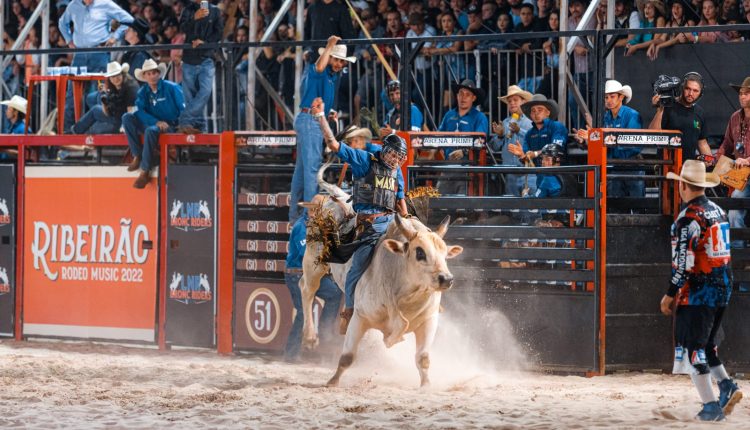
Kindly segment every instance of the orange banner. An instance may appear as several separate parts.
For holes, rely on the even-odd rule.
[[[33,335],[154,341],[157,285],[157,245],[158,195],[154,180],[143,191],[132,187],[134,176],[121,167],[30,167],[26,169],[24,227],[24,335]]]

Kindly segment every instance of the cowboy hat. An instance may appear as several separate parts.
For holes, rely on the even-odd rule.
[[[104,75],[106,77],[112,77],[129,72],[129,64],[125,63],[121,64],[115,61],[114,61],[107,64],[107,69]]]
[[[687,160],[683,165],[679,176],[672,172],[667,172],[667,179],[677,180],[695,186],[705,188],[713,187],[717,186],[720,182],[719,176],[715,173],[706,173],[706,166],[702,161],[694,160]]]
[[[352,63],[356,63],[356,57],[352,56],[347,56],[347,49],[346,45],[335,45],[331,51],[330,56],[336,58]],[[318,55],[323,55],[325,48],[318,48]]]
[[[348,141],[356,137],[364,137],[367,141],[372,140],[372,132],[367,128],[361,128],[357,126],[352,126],[345,131],[344,140]]]
[[[555,119],[558,115],[558,106],[555,100],[547,99],[545,95],[539,94],[534,94],[531,99],[522,105],[521,108],[523,112],[526,116],[530,116],[531,109],[533,106],[540,105],[546,107],[550,112],[550,117]]]
[[[3,105],[11,107],[20,112],[26,115],[27,109],[27,100],[21,96],[15,95],[9,100],[0,102],[0,105]]]
[[[625,96],[624,103],[627,104],[631,101],[632,97],[632,88],[628,85],[623,86],[621,83],[615,80],[607,80],[605,84],[605,94],[617,93],[621,94]]]
[[[459,84],[452,84],[452,89],[454,93],[458,93],[461,89],[465,89],[471,92],[475,95],[476,99],[474,102],[474,105],[479,105],[483,102],[485,95],[484,91],[480,88],[477,87],[473,81],[469,79],[465,79]]]
[[[158,70],[160,73],[160,78],[163,78],[165,76],[167,67],[163,62],[158,64],[152,59],[147,59],[143,64],[143,68],[137,68],[135,71],[135,76],[137,80],[144,82],[147,80],[143,77],[143,73],[149,71],[154,70]]]
[[[750,75],[743,80],[742,85],[730,84],[730,86],[739,92],[742,88],[750,89]]]
[[[512,96],[517,96],[521,97],[525,101],[529,101],[532,97],[531,93],[522,89],[516,85],[512,85],[508,88],[506,96],[498,97],[502,102],[508,104],[508,99]]]

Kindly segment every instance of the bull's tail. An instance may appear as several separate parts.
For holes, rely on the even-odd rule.
[[[342,202],[348,202],[350,196],[339,187],[337,185],[326,182],[323,177],[323,174],[332,163],[331,161],[328,161],[322,165],[317,174],[317,181],[321,191],[326,193],[338,200]]]

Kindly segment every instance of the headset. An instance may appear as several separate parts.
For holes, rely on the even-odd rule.
[[[700,93],[696,99],[695,104],[701,98],[704,93],[704,83],[702,75],[694,71],[692,71],[687,73],[683,76],[681,85],[680,86],[680,98],[682,96],[686,82],[689,80],[698,82],[700,87]]]

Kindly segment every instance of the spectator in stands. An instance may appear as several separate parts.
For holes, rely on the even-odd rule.
[[[372,38],[383,38],[385,34],[385,30],[379,23],[377,15],[371,9],[365,9],[361,14],[360,18]],[[372,45],[358,45],[355,51],[355,57],[362,61],[368,62],[373,60],[377,61],[377,55]],[[366,39],[367,37],[364,30],[360,30],[358,38],[361,39]]]
[[[616,0],[615,5],[615,29],[621,29],[625,28],[634,29],[640,28],[640,17],[637,10],[633,10],[633,2],[626,0]],[[631,35],[625,36],[620,36],[616,46],[621,47],[625,47],[630,40],[632,40],[635,35]]]
[[[564,154],[566,150],[568,132],[565,125],[551,118],[557,118],[558,114],[558,105],[554,100],[548,99],[543,95],[539,94],[534,94],[531,99],[522,105],[522,112],[532,120],[534,126],[527,132],[522,146],[513,144],[509,145],[510,152],[518,157],[520,161],[525,163],[532,162],[536,165],[540,165],[541,161],[540,157],[542,148],[549,144],[554,144],[560,146]]]
[[[354,29],[348,8],[344,3],[337,0],[318,0],[311,4],[307,9],[304,30],[304,40],[326,40],[331,36],[336,36],[345,39],[352,39],[356,37],[356,33]],[[308,62],[315,62],[318,55],[313,52],[311,48],[305,52],[305,60]],[[329,100],[325,100],[325,105],[330,108],[334,107],[333,103],[329,104]]]
[[[521,23],[521,7],[523,3],[523,0],[508,0],[509,11],[508,12],[511,17],[513,21],[514,27]]]
[[[41,62],[41,57],[42,56],[28,53],[21,56],[19,62],[24,66],[24,80],[28,88],[31,76],[39,74]],[[23,49],[28,50],[32,50],[39,49],[40,45],[40,40],[37,34],[41,33],[41,24],[39,24],[31,27],[27,37],[23,45]]]
[[[401,115],[400,111],[401,107],[401,89],[399,80],[391,80],[386,87],[388,98],[393,107],[386,114],[383,125],[380,129],[380,136],[381,138],[396,131],[401,129]],[[422,128],[423,118],[422,113],[414,103],[410,103],[411,107],[410,115],[411,131],[420,131]]]
[[[480,8],[473,4],[468,7],[467,11],[469,18],[469,26],[466,32],[467,34],[476,35],[489,34],[493,33],[494,22],[492,22],[488,25],[482,18],[482,12]],[[469,40],[464,42],[463,46],[464,50],[469,52],[475,49],[489,49],[486,45],[490,42],[477,40]],[[470,75],[474,74],[472,71]]]
[[[506,95],[498,98],[507,105],[508,115],[501,123],[492,122],[492,130],[494,135],[491,141],[491,149],[496,152],[502,151],[502,166],[520,167],[524,166],[510,150],[508,146],[513,145],[521,146],[528,131],[533,125],[530,119],[523,113],[521,106],[532,98],[532,94],[515,85],[508,87]],[[520,197],[525,185],[525,175],[505,174],[504,194]],[[533,176],[529,182],[529,187],[533,193],[536,187]]]
[[[657,110],[648,128],[656,130],[678,130],[682,132],[682,155],[684,160],[692,160],[697,159],[698,154],[712,156],[707,140],[707,129],[704,111],[697,103],[704,91],[704,83],[701,75],[695,72],[689,72],[682,79],[682,93],[672,106],[665,107],[659,103],[659,95],[653,95],[652,104]]]
[[[556,9],[553,4],[554,2],[551,0],[537,0],[536,4],[537,8],[537,12],[536,16],[539,22],[543,23],[547,21],[551,12]]]
[[[697,36],[690,32],[683,33],[656,34],[654,43],[648,48],[647,55],[652,61],[657,59],[660,50],[677,44],[690,43],[694,43]],[[689,19],[685,9],[690,6],[683,0],[675,0],[672,5],[670,18],[665,26],[669,28],[680,28],[694,26],[695,22]]]
[[[513,32],[512,19],[508,13],[500,13],[497,18],[494,33],[504,34]],[[494,40],[489,42],[489,46],[492,53],[495,54],[501,50],[507,50],[514,46],[514,42],[509,39],[504,40]]]
[[[435,47],[430,48],[426,48],[425,52],[429,55],[437,57],[440,65],[439,88],[442,95],[441,104],[443,110],[449,109],[452,100],[452,96],[450,88],[451,83],[460,81],[468,77],[468,68],[463,54],[458,54],[462,49],[463,44],[461,41],[449,40],[436,42]],[[451,36],[462,35],[463,33],[457,26],[457,22],[452,13],[445,13],[440,15],[439,20],[442,29],[441,36]]]
[[[3,128],[2,133],[5,134],[25,134],[25,119],[27,111],[27,100],[21,96],[15,95],[9,100],[0,102],[0,105],[5,106],[5,116],[9,123]]]
[[[466,12],[466,0],[450,0],[450,7],[454,16],[456,17],[457,22],[459,26],[464,32],[468,31],[469,25],[469,18]]]
[[[326,47],[318,49],[319,57],[316,63],[308,65],[302,80],[300,112],[295,119],[294,128],[297,135],[297,157],[291,187],[291,199],[289,213],[289,221],[294,222],[303,215],[303,211],[297,204],[302,201],[309,202],[317,193],[318,189],[316,176],[322,160],[322,146],[323,136],[318,123],[312,116],[310,112],[311,105],[314,99],[321,97],[325,106],[334,106],[335,93],[341,73],[347,63],[354,63],[357,59],[346,56],[347,50],[346,45],[336,45],[342,39],[337,36],[329,36]]]
[[[303,313],[299,283],[302,275],[302,261],[306,248],[306,227],[307,217],[302,217],[294,224],[290,234],[288,252],[285,267],[285,283],[289,290],[296,313],[293,323],[284,351],[284,360],[293,362],[299,360],[300,352],[303,321]],[[318,331],[322,345],[328,345],[333,339],[335,323],[339,308],[342,294],[330,275],[325,275],[320,281],[320,287],[315,295],[325,302],[320,314]]]
[[[406,30],[404,26],[399,13],[394,10],[386,12],[386,25],[384,37],[387,38],[400,38],[405,36]],[[392,48],[391,45],[382,45],[382,52],[392,69],[397,73],[400,62],[400,58]]]
[[[538,93],[543,94],[549,98],[557,96],[553,93],[553,88],[559,80],[559,54],[564,48],[561,44],[560,38],[556,37],[552,37],[543,42],[542,47],[545,55],[544,76],[537,90]],[[554,10],[549,13],[547,23],[548,31],[559,32],[559,10]]]
[[[644,15],[639,27],[643,28],[661,28],[665,26],[665,7],[663,1],[659,0],[649,0],[644,6]],[[659,40],[653,33],[642,33],[637,35],[627,43],[626,56],[632,55],[639,50],[648,50],[651,46]]]
[[[110,134],[119,133],[123,115],[134,110],[136,96],[139,89],[139,85],[128,72],[130,66],[126,63],[121,65],[117,62],[110,62],[104,75],[107,79],[101,95],[101,104],[95,104],[77,123],[73,125],[71,130],[73,134]]]
[[[174,18],[170,17],[165,22],[164,34],[167,39],[173,45],[180,45],[185,43],[185,33],[180,30],[178,21]],[[179,49],[171,49],[169,52],[169,57],[172,64],[172,70],[171,74],[173,78],[172,81],[176,83],[182,83],[182,62],[183,50]],[[175,1],[175,5],[180,3],[179,1]]]
[[[517,47],[516,52],[518,60],[519,74],[516,78],[518,85],[522,88],[533,92],[536,91],[543,78],[543,71],[544,57],[531,51],[541,49],[544,39],[530,37],[528,38],[513,40]],[[520,11],[521,21],[514,29],[514,33],[530,33],[539,31],[539,26],[533,14],[533,6],[525,3],[520,6]]]
[[[125,35],[125,40],[129,46],[138,47],[152,44],[155,42],[148,33],[149,29],[148,22],[142,18],[136,18],[129,24],[127,24],[127,29]],[[130,73],[133,78],[135,70],[140,69],[146,60],[153,58],[148,50],[135,48],[124,53],[120,60],[121,64],[128,64],[131,66]]]
[[[422,55],[417,56],[414,62],[414,66],[416,73],[417,83],[411,95],[413,100],[417,100],[421,103],[419,96],[420,93],[416,87],[418,84],[422,89],[431,88],[433,83],[432,62],[431,58],[425,56],[433,45],[432,41],[423,44],[420,52]],[[436,30],[432,27],[425,24],[423,15],[413,14],[408,18],[409,30],[406,34],[406,38],[416,38],[436,36]],[[430,100],[431,92],[427,91],[425,95],[428,99],[424,101],[428,106],[432,105]],[[415,50],[417,42],[412,42],[411,47]]]
[[[739,101],[740,109],[733,113],[729,120],[722,143],[716,154],[717,158],[723,155],[734,158],[736,167],[750,167],[750,75],[739,85],[731,85],[739,94]],[[728,215],[731,228],[746,228],[745,218],[747,210],[730,210]],[[731,198],[750,198],[750,186],[746,186],[743,190],[736,189],[731,193]],[[732,247],[744,247],[742,241],[737,241],[732,243]]]
[[[134,158],[128,167],[128,171],[137,171],[140,167],[140,173],[133,186],[139,189],[145,188],[150,180],[150,170],[159,163],[156,157],[159,147],[158,139],[161,133],[175,132],[181,112],[186,108],[181,87],[173,82],[163,79],[166,72],[166,65],[162,63],[157,64],[152,58],[144,63],[143,68],[135,71],[135,76],[139,81],[147,83],[138,90],[135,104],[136,108],[134,112],[128,112],[122,115],[122,126],[125,132],[131,152]],[[140,134],[144,134],[143,145],[140,139]]]
[[[721,7],[720,20],[728,24],[731,21],[735,21],[739,19],[739,5],[737,0],[722,0]]]
[[[701,19],[698,26],[720,25],[724,23],[719,19],[719,8],[717,0],[704,0],[701,7],[702,13]],[[726,33],[719,31],[713,31],[709,32],[702,32],[698,33],[698,43],[711,43],[724,42],[728,41],[728,36]]]
[[[114,31],[110,31],[112,21],[116,21],[122,24],[130,24],[134,18],[111,0],[72,0],[59,20],[58,27],[69,48],[91,48],[105,46],[111,46],[121,40],[126,30],[125,26],[120,26]],[[92,53],[74,53],[72,67],[86,67],[87,73],[100,73],[105,71],[110,56],[110,52],[96,52]],[[74,122],[73,96],[72,85],[68,85],[66,96],[64,123],[65,130],[69,130]]]
[[[181,113],[179,121],[179,132],[193,134],[207,131],[207,122],[203,113],[208,103],[211,93],[216,70],[215,61],[217,51],[213,48],[198,48],[203,44],[220,42],[223,32],[223,21],[220,10],[216,6],[209,4],[207,8],[203,8],[201,0],[196,0],[186,6],[180,18],[180,28],[186,35],[185,43],[191,44],[193,48],[185,50],[183,54],[182,77],[182,89],[184,94],[186,107]]]
[[[592,74],[589,56],[589,44],[579,39],[574,46],[573,53],[573,59],[574,81],[584,99],[584,103],[589,104],[592,98],[592,92],[593,74]],[[581,28],[578,28],[583,16],[583,14],[588,3],[586,0],[569,0],[569,29],[590,30],[595,28],[595,23],[592,19],[588,25]],[[580,123],[584,113],[570,92],[568,100],[568,104],[570,107],[570,119],[575,123]],[[588,124],[588,117],[586,121]]]
[[[746,24],[750,23],[750,0],[743,0],[742,7],[743,5],[743,12],[739,23]],[[750,41],[750,29],[740,33],[745,41]]]

